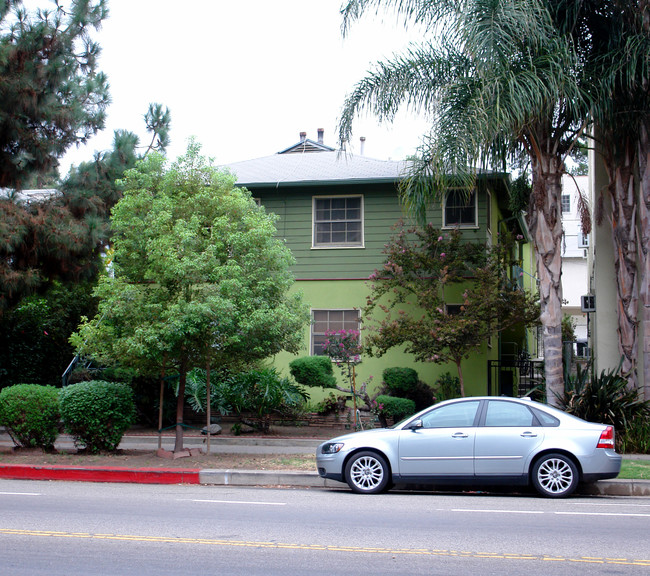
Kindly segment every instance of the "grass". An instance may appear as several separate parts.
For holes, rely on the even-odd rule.
[[[650,480],[650,460],[632,460],[624,459],[622,463],[621,471],[618,477],[620,479]]]

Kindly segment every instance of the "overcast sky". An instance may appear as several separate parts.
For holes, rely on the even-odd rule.
[[[172,117],[171,145],[167,156],[175,158],[185,150],[189,136],[196,136],[206,154],[220,164],[270,155],[297,142],[301,131],[307,132],[307,137],[316,140],[318,127],[325,130],[325,144],[335,146],[337,122],[344,97],[375,62],[403,49],[411,39],[393,15],[383,21],[373,15],[354,25],[345,40],[341,34],[340,0],[109,0],[110,16],[95,37],[102,47],[101,68],[109,77],[112,100],[105,129],[84,148],[71,150],[61,162],[61,174],[65,174],[70,164],[92,159],[94,151],[110,149],[114,129],[128,129],[141,135],[142,142],[146,141],[143,117],[150,102],[159,102],[169,107]],[[373,117],[362,117],[354,127],[353,152],[358,152],[360,135],[366,137],[365,154],[370,157],[401,159],[415,149],[426,126],[405,113],[394,126],[380,126]]]

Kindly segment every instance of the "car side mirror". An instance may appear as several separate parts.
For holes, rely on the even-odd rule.
[[[423,426],[422,420],[418,419],[414,421],[409,425],[409,429],[410,429],[414,432],[417,430],[422,428]]]

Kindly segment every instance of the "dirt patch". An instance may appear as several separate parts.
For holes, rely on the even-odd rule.
[[[156,453],[156,448],[145,450],[121,449],[113,453],[90,454],[73,450],[60,450],[54,453],[47,453],[39,449],[15,449],[5,446],[0,448],[0,463],[6,464],[39,465],[60,465],[86,467],[99,467],[103,466],[141,468],[179,468],[224,469],[281,470],[315,470],[315,454],[267,454],[261,455],[234,453],[203,454],[173,459],[159,457]],[[345,429],[326,427],[287,427],[275,426],[265,435],[242,435],[236,437],[244,439],[250,438],[253,443],[257,439],[286,439],[289,445],[292,439],[303,438],[323,440],[345,433]],[[128,437],[147,436],[157,436],[157,431],[144,429],[133,429],[128,432]],[[222,438],[234,437],[229,427],[224,427],[222,434],[212,437],[215,444]],[[164,446],[173,445],[173,434],[168,432],[164,436]],[[197,432],[183,434],[185,439],[200,437],[206,439]]]
[[[18,450],[2,449],[0,453],[0,463],[28,465],[60,465],[86,467],[99,467],[162,468],[234,469],[273,470],[315,470],[315,454],[272,454],[258,455],[230,453],[192,456],[173,459],[162,458],[156,455],[156,451],[134,450],[119,450],[114,453],[90,454],[61,451],[54,453],[45,453],[38,449]]]

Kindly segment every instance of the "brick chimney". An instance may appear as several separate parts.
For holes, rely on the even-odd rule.
[[[363,156],[365,151],[365,144],[366,138],[365,136],[361,136],[360,139],[360,155]]]
[[[305,142],[306,138],[306,132],[300,132],[300,142]]]
[[[318,128],[317,132],[318,136],[317,142],[322,145],[324,142],[324,129],[322,128]]]

